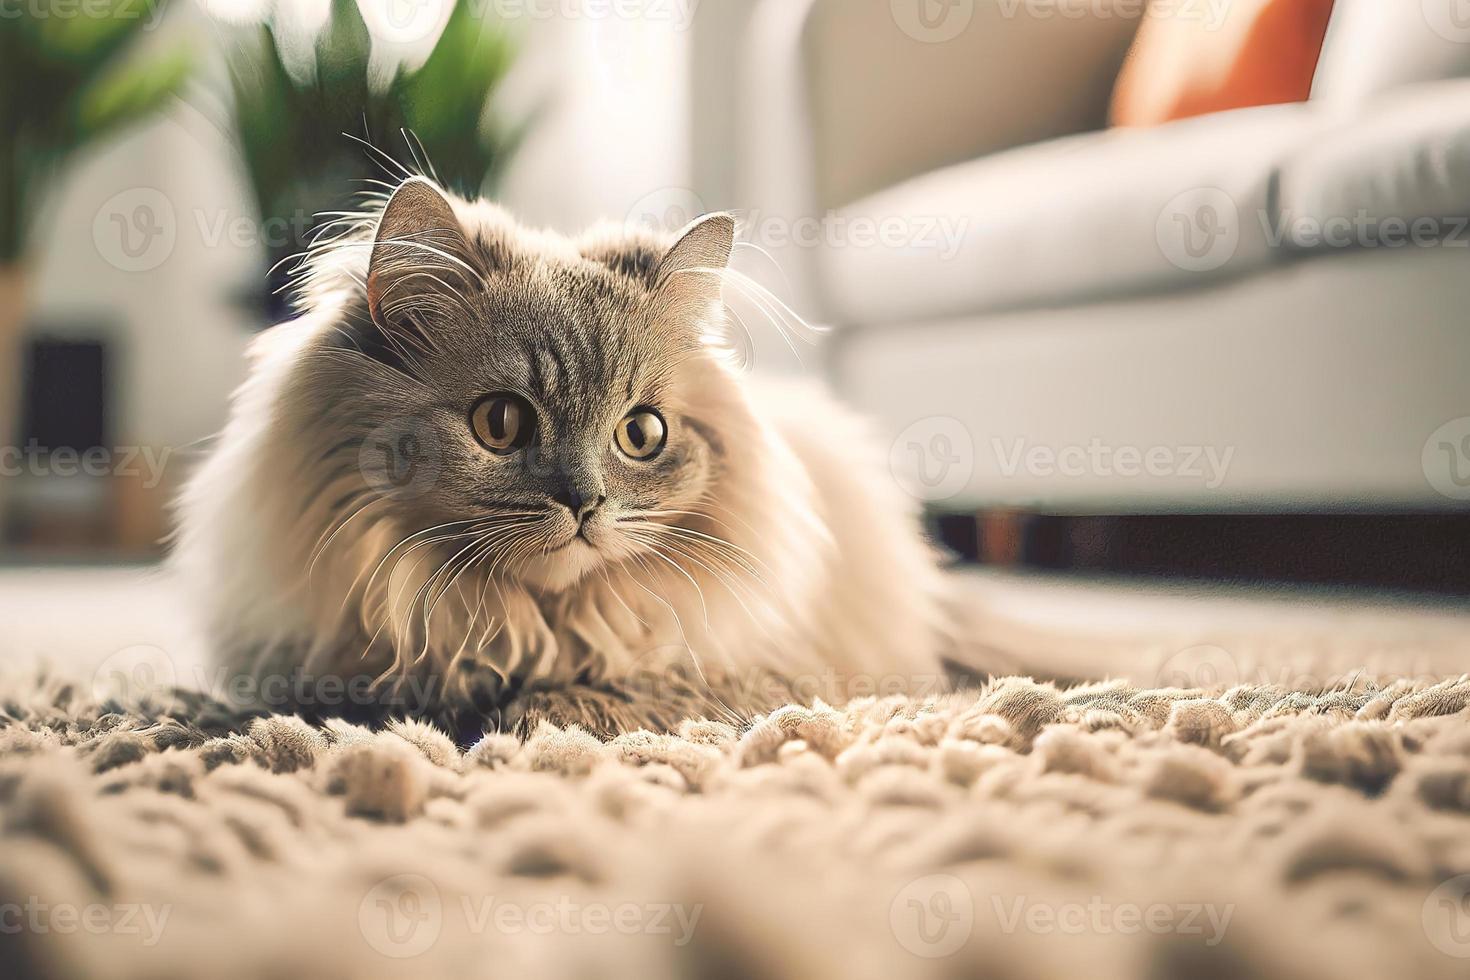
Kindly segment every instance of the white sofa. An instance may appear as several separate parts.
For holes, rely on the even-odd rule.
[[[736,201],[769,215],[822,216],[828,230],[819,245],[763,242],[794,279],[795,300],[835,327],[828,363],[836,387],[874,417],[893,444],[893,466],[941,466],[940,478],[912,485],[938,509],[1011,508],[1076,514],[1454,508],[1466,504],[1430,472],[1435,432],[1459,438],[1453,421],[1470,415],[1470,22],[1457,34],[1452,0],[1339,0],[1309,103],[1246,109],[1143,130],[1105,130],[1106,102],[1138,18],[1106,13],[1109,3],[1070,3],[1073,16],[1035,14],[1056,4],[969,0],[762,0],[745,35]],[[904,29],[905,3],[967,19],[955,35]],[[853,228],[889,230],[874,243]]]

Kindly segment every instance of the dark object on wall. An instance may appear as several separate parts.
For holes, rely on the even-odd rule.
[[[108,548],[116,536],[116,486],[104,462],[102,471],[81,465],[84,459],[111,459],[110,362],[108,345],[102,340],[41,337],[27,341],[23,358],[25,381],[22,394],[19,431],[15,442],[6,444],[3,463],[5,544],[19,551],[50,558],[65,554],[90,554]],[[75,338],[80,330],[67,329],[68,338]],[[90,332],[95,324],[80,324]]]
[[[79,452],[109,445],[108,392],[107,388],[108,352],[103,342],[96,340],[36,339],[28,345],[25,374],[26,381],[19,446],[24,450],[31,445],[46,450],[69,446]]]

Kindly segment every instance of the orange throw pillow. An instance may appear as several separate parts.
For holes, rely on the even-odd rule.
[[[1231,0],[1218,23],[1212,21],[1218,5],[1180,0],[1154,0],[1149,9],[1125,61],[1114,90],[1110,118],[1116,126],[1149,126],[1208,113],[1252,106],[1307,100],[1332,9],[1333,0]]]

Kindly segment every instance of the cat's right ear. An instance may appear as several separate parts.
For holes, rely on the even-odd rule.
[[[693,285],[682,287],[703,291],[718,300],[724,270],[728,264],[734,246],[735,220],[730,213],[716,212],[697,218],[680,231],[674,244],[660,262],[654,276],[655,288],[661,287],[673,280],[693,280]]]
[[[461,226],[448,201],[433,183],[421,177],[410,177],[393,192],[381,216],[372,249],[366,283],[368,305],[373,321],[382,329],[389,329],[411,311],[436,305],[436,296],[442,301],[446,290],[464,290],[474,279],[474,270],[469,262],[470,251]]]

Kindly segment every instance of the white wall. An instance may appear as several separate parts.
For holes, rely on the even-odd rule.
[[[98,317],[112,320],[120,361],[114,383],[118,409],[116,438],[120,443],[180,447],[211,433],[223,421],[225,396],[241,376],[240,355],[252,324],[229,295],[258,267],[255,248],[230,244],[227,236],[215,245],[209,231],[221,217],[234,218],[249,214],[246,195],[233,173],[228,144],[218,128],[194,106],[180,103],[164,117],[136,128],[72,164],[42,219],[35,272],[34,318],[49,328]],[[132,216],[149,207],[162,233],[145,240],[135,227],[128,232],[138,256],[121,251],[121,231],[113,220]],[[190,25],[178,24],[160,30],[180,30]]]
[[[535,126],[515,159],[503,187],[502,199],[525,221],[570,232],[604,218],[622,221],[641,201],[654,194],[691,186],[689,50],[691,31],[676,19],[623,20],[609,17],[533,21],[525,26],[525,49],[507,85],[504,103],[509,114],[537,111]]]

